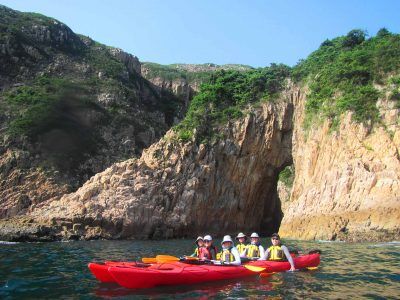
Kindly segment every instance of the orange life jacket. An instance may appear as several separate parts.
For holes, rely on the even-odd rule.
[[[202,259],[214,260],[216,259],[216,255],[218,251],[216,246],[212,245],[211,247],[203,247],[199,249],[199,258]]]

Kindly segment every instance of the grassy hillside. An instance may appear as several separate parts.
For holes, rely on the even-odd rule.
[[[323,42],[320,47],[307,58],[294,67],[292,74],[293,79],[309,84],[310,92],[306,105],[306,115],[305,126],[307,130],[315,120],[330,118],[333,122],[333,127],[338,124],[340,115],[345,111],[353,111],[355,120],[359,122],[371,121],[376,123],[379,119],[378,110],[376,106],[376,101],[381,94],[379,90],[375,88],[374,84],[385,85],[392,89],[392,98],[399,98],[398,84],[400,80],[399,74],[400,68],[400,35],[391,33],[385,29],[381,29],[376,36],[368,38],[365,32],[358,30],[352,30],[347,35]]]

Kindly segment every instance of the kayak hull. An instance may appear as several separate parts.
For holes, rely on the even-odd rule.
[[[149,288],[157,286],[174,285],[190,285],[209,281],[213,281],[233,279],[255,275],[258,275],[242,266],[228,266],[206,265],[193,265],[176,262],[174,263],[170,263],[158,264],[145,269],[128,267],[112,266],[108,268],[108,271],[118,284],[126,288],[132,289],[145,288]]]
[[[114,262],[107,262],[104,264],[98,264],[90,263],[89,268],[95,277],[102,282],[115,282],[123,287],[131,289],[150,288],[158,286],[173,285],[188,285],[211,281],[226,280],[258,275],[258,272],[251,271],[243,266],[195,265],[179,262],[164,263],[151,265],[130,263]],[[290,270],[290,266],[289,262],[283,261],[254,261],[247,264],[264,268],[263,272],[273,273]],[[294,260],[296,269],[303,269],[309,267],[317,267],[320,262],[320,254],[316,253],[295,257]]]

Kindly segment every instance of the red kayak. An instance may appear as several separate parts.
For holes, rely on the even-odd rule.
[[[165,285],[177,285],[202,283],[203,282],[239,278],[258,274],[249,270],[242,266],[199,265],[194,265],[178,262],[172,263],[156,264],[146,268],[112,266],[108,268],[108,271],[118,284],[126,288],[134,289],[141,288],[148,288]]]
[[[274,272],[282,272],[290,270],[290,263],[287,261],[252,261],[249,265],[267,268],[263,272],[273,273]],[[303,269],[311,267],[317,267],[320,262],[320,255],[321,254],[317,253],[312,254],[304,255],[293,258],[296,269]]]
[[[103,265],[91,263],[89,267],[96,278],[103,282],[115,282],[124,287],[132,289],[139,288],[149,288],[157,286],[170,285],[195,284],[210,281],[233,279],[255,275],[260,273],[249,270],[243,266],[195,265],[180,262],[176,262],[148,265],[141,264],[140,266],[130,265],[124,265],[118,262],[107,265]],[[248,265],[265,268],[264,272],[280,272],[289,270],[291,265],[287,262],[267,261],[256,261],[248,263]],[[320,261],[320,253],[315,253],[301,256],[294,258],[296,268],[300,269],[318,266]]]
[[[138,267],[139,266],[148,266],[150,265],[143,264],[136,262],[121,262],[109,261],[105,261],[105,263],[104,264],[94,263],[90,263],[89,262],[88,267],[93,275],[101,282],[106,283],[115,282],[114,278],[111,275],[108,271],[109,266],[119,266],[123,267],[134,266]]]

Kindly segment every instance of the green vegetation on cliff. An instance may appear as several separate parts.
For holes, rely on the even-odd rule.
[[[310,89],[306,105],[306,115],[304,125],[307,130],[314,123],[327,118],[331,120],[333,130],[339,123],[340,115],[347,111],[352,111],[354,120],[358,122],[379,122],[379,114],[376,102],[382,94],[374,84],[391,86],[391,100],[400,100],[400,82],[398,73],[400,69],[400,35],[391,33],[383,28],[374,37],[368,38],[366,33],[361,30],[352,30],[347,35],[323,42],[318,50],[314,52],[306,59],[301,61],[292,69],[282,65],[273,65],[269,68],[249,70],[244,72],[220,70],[211,75],[209,83],[204,83],[199,92],[194,98],[184,120],[175,128],[181,139],[188,140],[192,138],[195,130],[197,136],[206,137],[212,135],[213,126],[241,116],[244,107],[261,99],[270,99],[282,90],[284,81],[289,76],[296,82],[301,82],[308,85]]]
[[[65,78],[58,78],[41,76],[29,84],[13,88],[0,94],[0,108],[7,116],[8,120],[6,128],[7,133],[16,141],[26,139],[37,146],[28,148],[30,152],[34,153],[38,151],[43,154],[41,166],[54,167],[65,172],[76,168],[89,156],[95,154],[101,141],[97,126],[107,117],[104,110],[95,102],[89,82],[78,81]]]
[[[44,170],[57,170],[64,174],[70,173],[71,183],[75,184],[76,179],[84,180],[114,162],[140,154],[143,148],[147,147],[166,131],[173,123],[178,114],[182,114],[183,101],[168,91],[161,91],[149,81],[140,76],[140,63],[136,57],[118,49],[101,44],[85,36],[75,34],[66,24],[39,14],[19,12],[0,5],[0,112],[0,135],[5,136],[0,142],[0,156],[6,148],[24,152],[29,158],[29,164],[20,164],[25,170],[36,166],[47,160]]]
[[[171,80],[184,79],[191,83],[198,82],[196,83],[201,83],[205,82],[209,80],[213,72],[221,70],[232,71],[238,71],[242,72],[251,70],[252,67],[244,65],[236,64],[218,65],[209,63],[203,64],[177,64],[163,65],[155,63],[150,62],[146,62],[142,64],[144,71],[144,76],[148,79],[152,79],[158,77],[167,80]]]
[[[146,78],[150,79],[158,77],[160,77],[167,80],[184,79],[186,78],[186,74],[182,71],[175,68],[173,68],[167,65],[163,65],[155,63],[147,62],[142,64],[147,70],[146,74]]]
[[[257,69],[245,72],[220,70],[212,74],[209,83],[202,83],[199,93],[193,98],[185,118],[175,129],[182,140],[188,140],[192,138],[195,130],[197,136],[206,139],[212,135],[214,126],[242,116],[242,112],[246,105],[262,100],[270,100],[283,89],[285,80],[289,76],[290,70],[289,66],[273,64],[269,67]]]
[[[26,136],[34,139],[40,134],[59,127],[72,126],[73,116],[67,116],[66,106],[67,102],[74,101],[73,105],[78,106],[80,110],[89,107],[96,107],[100,109],[95,103],[90,94],[89,84],[82,82],[74,82],[70,80],[42,76],[35,80],[30,85],[26,85],[14,88],[4,94],[5,102],[8,109],[12,117],[8,130],[11,135],[18,136]]]
[[[385,29],[381,29],[376,36],[368,39],[366,33],[360,30],[352,30],[347,35],[323,42],[320,47],[307,58],[294,67],[292,74],[294,80],[308,83],[310,90],[306,105],[305,129],[309,128],[315,120],[328,118],[332,120],[334,128],[339,122],[340,115],[346,111],[354,111],[354,121],[363,122],[370,120],[374,122],[378,121],[378,110],[375,104],[380,94],[373,84],[386,84],[385,80],[392,74],[398,73],[400,69],[400,35],[390,33]]]
[[[291,188],[292,188],[294,180],[295,174],[294,166],[292,165],[285,167],[279,174],[279,181],[281,181],[286,187]]]

